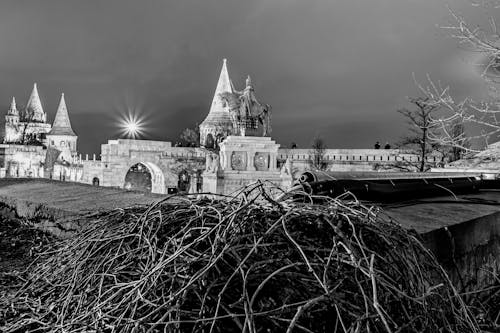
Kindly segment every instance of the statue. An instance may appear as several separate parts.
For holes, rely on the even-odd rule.
[[[209,171],[212,164],[213,158],[212,159],[212,154],[210,153],[209,152],[206,156],[206,160],[205,171],[207,172]]]
[[[216,172],[220,169],[220,165],[219,156],[220,155],[216,154],[213,159],[212,162],[211,172],[214,173],[218,173]]]
[[[292,174],[292,167],[290,158],[288,157],[282,167],[280,171],[281,176],[291,176]]]
[[[242,135],[240,132],[240,126],[243,121],[244,117],[240,112],[241,108],[239,107],[241,102],[237,93],[223,92],[225,93],[220,94],[221,99],[223,100],[227,108],[228,108],[233,127],[233,135]]]
[[[271,132],[271,109],[270,105],[261,103],[256,99],[250,76],[248,76],[246,80],[246,86],[243,91],[225,92],[219,95],[225,103],[230,115],[233,126],[233,134],[244,136],[247,128],[257,128],[258,124],[262,124],[262,136],[268,136]]]
[[[206,161],[206,165],[205,172],[210,173],[217,173],[217,172],[220,168],[219,154],[207,154]]]

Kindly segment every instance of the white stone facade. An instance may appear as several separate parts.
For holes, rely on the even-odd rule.
[[[291,185],[292,178],[288,175],[281,173],[277,166],[277,160],[278,150],[280,145],[268,137],[228,136],[220,145],[219,162],[219,166],[215,168],[208,168],[203,175],[204,179],[203,184],[205,192],[221,194],[226,194],[235,193],[243,187],[259,180],[269,183],[270,187],[274,186],[285,189]]]
[[[46,122],[46,114],[43,110],[36,83],[35,83],[27,104],[25,109],[20,111],[17,108],[15,98],[13,97],[10,107],[6,114],[2,134],[3,135],[2,142],[4,143],[23,144],[46,144],[46,135],[51,129],[51,125]]]

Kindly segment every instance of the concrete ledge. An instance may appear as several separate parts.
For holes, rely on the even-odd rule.
[[[0,214],[9,217],[14,216],[29,222],[35,227],[61,237],[68,237],[81,229],[84,223],[89,222],[82,217],[92,213],[126,207],[151,204],[165,196],[136,192],[131,192],[120,189],[97,187],[80,183],[62,182],[40,179],[0,179]]]

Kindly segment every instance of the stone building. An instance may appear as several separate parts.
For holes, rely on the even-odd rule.
[[[2,127],[2,144],[0,144],[0,177],[43,177],[76,181],[81,178],[82,168],[77,157],[77,137],[71,126],[64,95],[62,94],[53,125],[47,122],[47,115],[43,109],[36,83],[35,83],[27,104],[23,111],[18,111],[14,96],[8,110]]]
[[[47,118],[42,106],[36,83],[34,83],[33,89],[24,110],[20,111],[17,108],[15,97],[13,97],[10,107],[6,115],[2,133],[3,139],[3,143],[12,144],[24,144],[37,145],[46,144],[46,134],[51,130],[51,125],[46,122]]]

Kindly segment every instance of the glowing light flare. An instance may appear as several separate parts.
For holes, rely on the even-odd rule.
[[[122,134],[129,138],[135,139],[143,135],[144,135],[145,129],[144,121],[136,116],[129,114],[121,119],[119,123]]]

